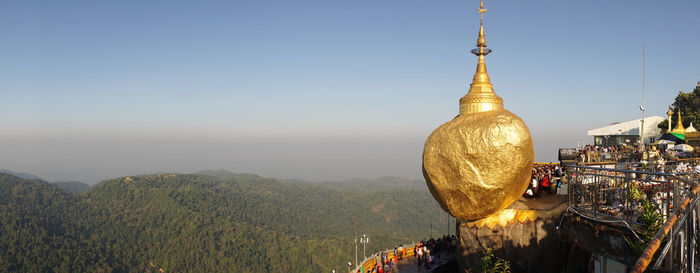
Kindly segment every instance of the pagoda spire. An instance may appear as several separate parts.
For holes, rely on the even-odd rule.
[[[483,15],[488,10],[484,8],[483,0],[480,3],[480,7],[478,11],[480,15],[480,28],[476,46],[482,48],[483,46],[483,48],[487,47],[484,30],[483,23]]]
[[[685,132],[685,128],[682,123],[682,120],[680,108],[678,108],[678,118],[676,126],[673,130],[672,132],[675,133],[680,134],[684,134]]]
[[[487,45],[483,23],[483,19],[485,11],[483,0],[481,0],[478,11],[480,15],[480,26],[476,46],[478,47],[470,51],[478,57],[478,61],[476,71],[469,89],[468,94],[460,99],[460,115],[476,113],[489,111],[503,109],[503,100],[495,92],[486,68],[485,57],[492,51],[486,47]]]

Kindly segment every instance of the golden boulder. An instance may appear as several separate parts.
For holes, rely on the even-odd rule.
[[[532,140],[527,127],[521,119],[507,110],[501,109],[464,115],[460,115],[436,129],[428,138],[425,144],[423,159],[423,173],[430,191],[442,208],[456,218],[464,220],[477,220],[500,211],[519,198],[526,191],[531,174],[534,155]]]

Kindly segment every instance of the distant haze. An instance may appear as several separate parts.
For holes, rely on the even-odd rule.
[[[331,1],[311,0],[289,1],[29,1],[0,1],[0,168],[34,174],[48,180],[79,181],[92,184],[111,177],[158,172],[189,172],[205,169],[225,169],[271,177],[322,180],[392,176],[421,179],[421,148],[431,131],[458,114],[458,99],[467,93],[478,59],[469,53],[476,41],[479,22],[478,1],[451,0],[439,1]],[[505,108],[523,118],[533,135],[536,161],[554,161],[558,147],[575,147],[578,141],[592,142],[586,131],[613,123],[639,119],[642,88],[642,46],[646,46],[646,114],[663,116],[679,90],[692,91],[700,77],[699,1],[485,1],[484,26],[489,47],[494,51],[485,59],[496,93],[504,99]]]
[[[0,166],[15,171],[27,172],[51,181],[79,181],[93,185],[105,179],[130,175],[164,172],[176,172],[187,173],[205,169],[225,169],[237,172],[253,173],[268,177],[300,179],[310,181],[334,181],[351,178],[374,178],[389,175],[422,180],[421,159],[424,139],[420,136],[412,139],[346,140],[339,139],[305,140],[235,140],[153,139],[76,138],[46,139],[3,139],[0,143]],[[544,143],[538,146],[544,155],[540,161],[556,160],[552,148],[565,143]]]

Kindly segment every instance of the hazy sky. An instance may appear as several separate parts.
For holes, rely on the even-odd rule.
[[[31,1],[0,1],[0,168],[32,173],[50,180],[76,180],[92,184],[107,178],[164,171],[190,172],[211,167],[275,177],[319,180],[390,175],[421,179],[420,165],[423,142],[431,131],[457,114],[459,98],[465,94],[475,69],[476,57],[468,53],[475,45],[479,21],[477,0],[445,1],[310,0],[286,1]],[[584,132],[614,122],[639,118],[642,86],[642,46],[646,45],[646,91],[647,115],[663,115],[679,90],[690,91],[700,78],[700,1],[560,1],[486,1],[485,25],[487,40],[494,52],[487,57],[488,69],[497,93],[504,98],[506,108],[525,119],[535,140],[536,161],[556,161],[556,148],[576,145],[578,140],[592,141]]]

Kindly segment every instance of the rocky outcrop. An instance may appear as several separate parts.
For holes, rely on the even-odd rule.
[[[512,272],[540,273],[553,272],[561,272],[567,260],[568,248],[566,242],[561,239],[557,226],[561,216],[566,207],[565,200],[562,196],[547,196],[536,200],[518,200],[506,209],[499,213],[478,221],[458,221],[457,226],[459,238],[458,251],[458,261],[461,272],[474,272],[479,269],[481,257],[489,248],[493,250],[495,255],[511,262]]]

